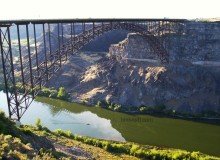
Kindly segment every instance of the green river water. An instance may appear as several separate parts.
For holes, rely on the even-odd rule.
[[[60,129],[73,131],[71,133],[98,138],[121,141],[128,141],[151,145],[184,149],[191,151],[198,151],[212,155],[220,156],[220,125],[210,124],[185,120],[160,117],[145,115],[133,115],[111,111],[96,107],[90,107],[74,103],[64,102],[64,101],[41,97],[39,97],[35,100],[34,100],[30,107],[20,121],[24,124],[34,124],[37,118],[41,119],[44,126],[45,126],[52,130],[60,128]],[[7,115],[7,104],[4,92],[0,92],[0,109],[4,110]]]

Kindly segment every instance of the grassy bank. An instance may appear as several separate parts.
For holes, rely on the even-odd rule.
[[[98,139],[82,136],[72,134],[70,131],[63,131],[59,129],[54,131],[51,131],[45,127],[42,126],[40,120],[37,121],[35,126],[31,126],[25,125],[18,127],[15,126],[15,124],[7,119],[1,111],[0,116],[0,159],[34,159],[69,159],[72,155],[66,151],[68,147],[71,153],[71,148],[75,147],[79,148],[85,152],[91,157],[95,159],[161,159],[194,159],[192,160],[201,159],[220,159],[220,158],[214,157],[198,152],[190,152],[183,150],[167,148],[164,148],[146,145],[142,145],[134,143],[128,142],[120,142],[110,141]],[[65,148],[64,152],[60,147],[61,148]],[[72,154],[76,154],[74,151]]]

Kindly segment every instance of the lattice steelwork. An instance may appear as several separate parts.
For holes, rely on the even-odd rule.
[[[138,33],[142,35],[147,41],[155,54],[158,56],[162,63],[169,63],[169,55],[161,39],[162,36],[171,33],[178,34],[182,34],[181,27],[187,20],[163,19],[74,19],[72,20],[36,20],[14,21],[0,21],[0,46],[3,71],[5,83],[5,90],[7,98],[10,119],[11,118],[19,121],[22,116],[41,89],[54,74],[59,70],[63,63],[67,61],[70,56],[78,51],[92,40],[101,35],[112,30],[116,30],[120,29]],[[76,30],[76,25],[81,25],[82,28],[80,32]],[[11,35],[12,30],[15,35],[17,36]],[[21,27],[23,27],[23,31],[21,34]],[[16,45],[12,47],[12,44],[18,44]],[[42,40],[38,38],[42,36]]]

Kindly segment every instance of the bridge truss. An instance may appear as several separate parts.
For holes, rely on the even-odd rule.
[[[158,56],[162,63],[169,63],[169,55],[165,47],[161,41],[161,37],[167,34],[182,34],[181,26],[185,23],[186,20],[172,19],[67,19],[65,20],[28,20],[6,21],[0,21],[0,48],[6,95],[7,97],[9,117],[12,119],[19,121],[34,99],[40,91],[42,86],[45,86],[46,84],[68,59],[72,55],[78,51],[92,40],[107,32],[120,29],[138,33],[142,35],[147,41],[155,54]],[[77,30],[80,24],[81,28],[81,31]]]

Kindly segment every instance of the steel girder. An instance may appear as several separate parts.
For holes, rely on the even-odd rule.
[[[16,120],[19,120],[28,108],[35,97],[41,89],[53,76],[62,66],[62,64],[66,62],[70,56],[78,51],[92,40],[101,35],[112,30],[122,29],[141,34],[148,42],[153,51],[158,56],[162,63],[169,63],[169,55],[162,42],[161,41],[160,37],[169,33],[179,33],[178,27],[184,23],[182,21],[172,20],[142,20],[138,21],[130,20],[125,20],[87,21],[79,21],[82,25],[82,33],[76,33],[75,26],[77,21],[65,21],[65,24],[61,21],[43,21],[30,21],[0,22],[0,48],[5,85],[5,89],[8,105],[9,117]],[[17,62],[16,62],[12,45],[11,31],[13,26],[15,29],[18,36],[12,39],[17,42]],[[39,25],[41,27],[42,39],[40,43],[37,36],[37,30],[39,30]],[[66,29],[63,24],[70,27],[69,32],[70,37],[65,35]],[[20,28],[25,26],[25,36],[21,37]],[[56,50],[51,49],[54,42],[56,42]],[[56,32],[51,32],[51,26],[57,29]],[[22,45],[20,41],[25,39],[26,43]],[[39,42],[43,48],[40,52],[39,50]],[[88,29],[85,29],[87,25],[92,26]],[[33,44],[29,44],[31,40]],[[33,30],[30,30],[31,26]],[[52,39],[54,40],[52,44]]]

